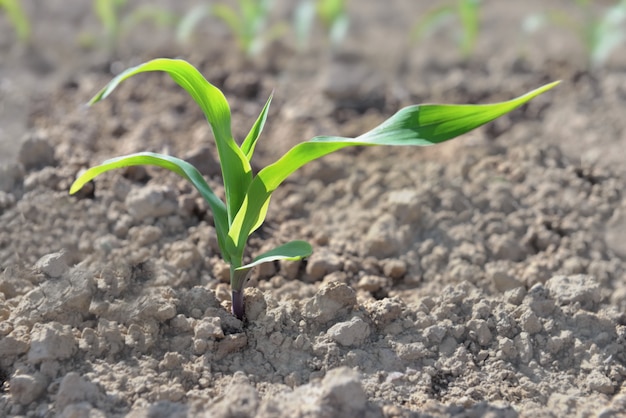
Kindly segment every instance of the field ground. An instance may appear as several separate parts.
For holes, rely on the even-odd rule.
[[[242,59],[224,27],[209,20],[185,48],[168,39],[168,30],[140,25],[113,52],[78,47],[78,35],[96,28],[89,1],[70,8],[64,0],[49,0],[36,6],[34,0],[24,2],[36,25],[30,45],[17,43],[4,17],[0,20],[0,286],[0,416],[130,417],[411,417],[624,416],[626,412],[626,153],[626,54],[619,50],[600,68],[589,69],[583,49],[573,36],[555,27],[523,40],[520,36],[520,17],[546,8],[545,2],[485,2],[477,50],[467,59],[461,58],[451,36],[442,31],[415,46],[407,38],[412,23],[429,5],[407,0],[352,3],[350,32],[344,43],[332,53],[320,32],[306,52],[297,52],[287,40],[274,43],[257,59]],[[275,98],[255,155],[255,169],[274,160],[295,143],[319,134],[359,135],[404,105],[428,102],[487,103],[508,99],[553,80],[564,80],[560,86],[507,116],[450,143],[430,148],[372,148],[341,151],[301,169],[275,193],[266,223],[250,240],[250,255],[292,239],[309,239],[316,251],[307,261],[271,264],[255,272],[246,291],[247,319],[240,322],[229,313],[228,270],[219,257],[212,217],[196,192],[178,178],[155,168],[121,171],[97,179],[93,193],[71,198],[66,191],[79,170],[110,157],[144,150],[167,153],[198,162],[212,187],[220,191],[220,170],[211,163],[215,150],[207,124],[191,99],[164,75],[146,74],[128,81],[108,99],[88,109],[83,106],[118,70],[158,56],[185,57],[225,93],[231,104],[235,137],[244,136],[272,90]],[[159,1],[185,11],[194,2]],[[576,15],[571,1],[549,2]],[[278,17],[290,12],[283,1]]]

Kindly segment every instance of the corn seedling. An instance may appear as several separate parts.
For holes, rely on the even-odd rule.
[[[468,58],[474,51],[480,28],[480,0],[457,0],[456,4],[448,4],[429,10],[414,26],[411,32],[411,39],[416,42],[421,40],[443,26],[456,19],[459,23],[458,28],[458,47],[464,58]]]
[[[610,56],[626,39],[626,0],[621,0],[608,9],[598,18],[591,0],[575,0],[581,12],[579,19],[572,14],[556,10],[551,11],[544,14],[536,14],[528,16],[523,23],[524,32],[530,34],[549,24],[564,28],[574,34],[584,46],[588,59],[590,67],[595,68],[602,66]]]
[[[191,10],[180,22],[177,36],[180,42],[187,42],[195,28],[202,19],[211,15],[226,23],[236,40],[239,49],[248,56],[254,56],[261,52],[266,45],[280,36],[285,30],[285,24],[269,25],[272,0],[238,0],[236,8],[225,4],[201,5]]]
[[[300,49],[305,49],[311,36],[314,21],[316,17],[322,24],[327,34],[332,47],[338,46],[346,36],[349,24],[349,17],[346,8],[345,0],[304,0],[299,3],[295,11],[294,18],[294,25],[297,39]]]
[[[510,112],[533,98],[555,86],[558,82],[548,84],[510,101],[484,105],[416,105],[403,108],[377,127],[355,138],[319,136],[297,144],[278,160],[256,173],[252,173],[251,162],[259,136],[263,130],[271,101],[271,95],[248,134],[239,145],[232,136],[230,107],[222,92],[206,80],[198,70],[186,61],[170,59],[156,59],[128,69],[121,73],[90,100],[90,105],[107,97],[123,81],[139,73],[155,71],[167,72],[175,82],[187,91],[202,109],[212,129],[220,162],[226,201],[221,200],[212,190],[197,169],[185,161],[171,156],[145,152],[113,158],[87,170],[77,178],[70,188],[70,194],[74,194],[95,177],[112,169],[140,165],[153,165],[171,170],[191,182],[207,202],[212,211],[219,246],[223,259],[230,264],[230,281],[232,292],[232,313],[239,318],[244,318],[243,288],[251,269],[260,264],[277,260],[297,260],[312,254],[312,246],[305,241],[292,241],[257,256],[248,263],[243,263],[248,238],[265,220],[272,193],[288,176],[309,162],[346,147],[383,145],[398,146],[427,146],[447,141]]]
[[[18,39],[21,42],[26,42],[30,39],[31,28],[29,20],[21,6],[20,0],[0,0],[0,9],[4,11],[9,21],[13,26]]]
[[[158,27],[165,27],[172,26],[176,23],[177,19],[173,14],[166,11],[150,5],[140,6],[131,10],[127,10],[127,4],[128,0],[94,0],[94,12],[102,27],[104,38],[104,46],[113,52],[119,45],[122,39],[135,27],[143,22],[149,22],[153,23]],[[81,44],[88,45],[95,43],[95,40],[88,35],[83,35],[80,40]]]

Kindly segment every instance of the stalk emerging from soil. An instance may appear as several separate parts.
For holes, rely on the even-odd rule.
[[[304,241],[292,241],[259,255],[245,265],[243,261],[248,237],[264,223],[272,193],[288,176],[307,163],[345,147],[382,145],[401,146],[428,146],[452,139],[499,117],[515,109],[557,85],[558,81],[543,86],[513,100],[488,105],[448,105],[432,104],[408,106],[400,110],[377,127],[355,138],[319,136],[297,144],[278,160],[254,174],[250,164],[258,138],[263,129],[272,97],[268,100],[250,131],[240,145],[234,140],[231,129],[231,116],[229,104],[221,91],[207,81],[198,70],[186,61],[173,59],[156,59],[128,69],[117,76],[88,103],[93,104],[105,98],[123,81],[139,73],[154,71],[167,72],[173,80],[186,90],[201,107],[212,129],[217,147],[226,197],[224,201],[217,197],[198,170],[189,163],[172,156],[145,152],[128,155],[107,160],[79,175],[70,188],[70,194],[74,194],[98,175],[116,168],[140,165],[153,165],[171,170],[191,182],[207,202],[213,213],[215,227],[222,256],[230,265],[230,281],[232,292],[232,313],[241,320],[245,315],[243,292],[246,280],[252,268],[260,264],[280,260],[297,260],[312,254],[312,246]]]

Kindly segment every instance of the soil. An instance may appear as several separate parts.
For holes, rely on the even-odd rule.
[[[625,162],[626,53],[617,51],[602,68],[589,69],[582,48],[571,35],[555,28],[524,40],[519,37],[522,16],[548,8],[543,2],[483,2],[482,30],[475,54],[462,58],[444,31],[415,46],[407,41],[411,23],[434,2],[395,1],[352,3],[350,35],[331,53],[321,32],[305,54],[286,41],[272,43],[261,58],[242,59],[225,29],[210,20],[190,47],[167,41],[166,29],[140,26],[112,52],[77,47],[76,34],[96,27],[87,1],[69,9],[65,1],[23,2],[37,23],[30,45],[18,44],[7,22],[0,15],[0,134],[0,416],[128,417],[409,417],[626,416],[626,233]],[[114,156],[143,150],[170,153],[197,163],[211,185],[220,193],[220,178],[209,128],[194,102],[166,76],[151,74],[130,79],[102,103],[87,109],[82,105],[120,69],[157,56],[183,56],[224,92],[231,103],[235,136],[244,136],[272,90],[275,98],[253,162],[257,170],[300,141],[319,134],[359,135],[404,105],[427,102],[486,103],[512,98],[549,81],[563,79],[562,85],[509,115],[462,138],[436,147],[348,149],[305,166],[276,191],[266,224],[251,237],[248,257],[292,239],[309,239],[316,251],[307,261],[270,263],[255,271],[246,290],[246,317],[243,322],[230,315],[227,266],[220,260],[212,217],[198,193],[175,175],[151,168],[119,171],[98,178],[91,190],[69,197],[67,189],[80,170]],[[556,1],[549,5],[573,12],[573,2]],[[184,10],[193,2],[165,2]],[[288,16],[289,2],[279,9]]]

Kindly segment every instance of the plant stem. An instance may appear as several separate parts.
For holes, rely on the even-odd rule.
[[[244,296],[244,289],[246,280],[250,272],[250,269],[238,270],[235,268],[241,265],[241,261],[235,264],[231,264],[230,276],[231,280],[232,300],[232,312],[239,320],[243,319],[245,313]]]
[[[237,317],[238,319],[243,320],[244,315],[245,311],[244,300],[244,295],[243,290],[232,290],[232,311],[233,315]]]

